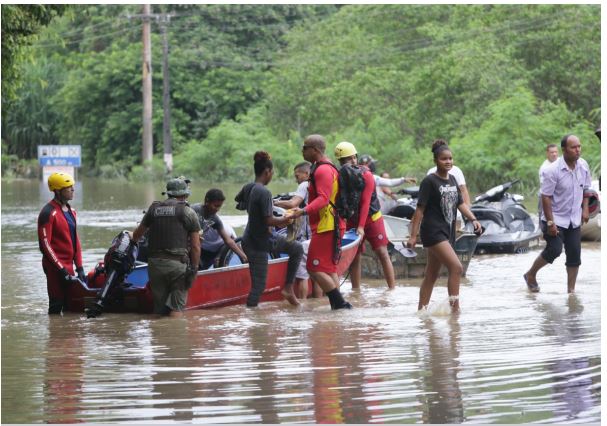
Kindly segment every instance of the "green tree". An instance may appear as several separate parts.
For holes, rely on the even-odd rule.
[[[63,5],[2,5],[1,34],[1,56],[2,82],[1,87],[3,112],[8,101],[14,99],[16,90],[20,83],[19,74],[19,67],[21,63],[28,55],[23,49],[33,41],[35,35],[40,31],[41,27],[48,25],[54,17],[63,14],[67,6]]]

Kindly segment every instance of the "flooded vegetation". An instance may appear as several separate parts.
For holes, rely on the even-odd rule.
[[[539,252],[537,248],[525,254],[474,256],[460,290],[461,314],[453,315],[443,312],[447,297],[445,278],[439,280],[429,312],[419,316],[416,311],[420,279],[398,280],[396,290],[388,291],[382,281],[367,282],[355,293],[346,280],[340,289],[355,308],[351,311],[330,311],[327,301],[310,299],[297,309],[285,303],[262,303],[256,310],[240,306],[187,312],[181,320],[131,314],[106,314],[92,321],[75,312],[51,318],[46,314],[47,297],[36,237],[36,216],[49,195],[34,181],[2,182],[2,423],[140,422],[261,423],[527,423],[600,422],[601,412],[600,243],[583,243],[582,260],[575,295],[567,295],[563,257],[539,274],[541,293],[530,294],[521,276]],[[143,210],[162,187],[125,184],[117,192],[101,182],[85,181],[75,200],[87,271],[103,256],[113,236],[122,229],[133,229]],[[227,201],[223,217],[233,226],[241,226],[244,222]],[[192,198],[199,200],[204,191],[201,187]]]

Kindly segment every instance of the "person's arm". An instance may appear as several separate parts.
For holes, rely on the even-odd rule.
[[[463,184],[458,186],[461,192],[462,199],[464,204],[468,205],[466,206],[471,206],[471,203],[469,193],[465,184]]]
[[[360,201],[359,206],[359,218],[357,226],[357,233],[362,236],[364,235],[364,228],[368,217],[371,200],[373,191],[375,191],[375,181],[371,172],[365,172],[363,175],[364,183],[364,187],[362,192]]]
[[[189,233],[190,249],[189,255],[190,259],[190,266],[191,270],[196,271],[198,270],[199,260],[200,262],[201,250],[200,239],[198,230]]]
[[[391,187],[400,185],[406,182],[408,178],[403,177],[397,178],[385,178],[378,176],[374,176],[375,182],[377,186],[382,186]]]
[[[132,240],[134,243],[138,243],[139,241],[144,235],[148,228],[148,227],[144,225],[141,222],[133,232],[132,235]]]
[[[219,230],[219,233],[222,238],[224,242],[231,250],[237,254],[243,263],[249,262],[245,253],[231,237],[223,227]]]
[[[274,205],[281,208],[290,209],[295,208],[299,206],[303,200],[303,198],[297,195],[294,195],[291,199],[287,200],[278,200],[274,201]]]
[[[546,219],[547,225],[547,233],[552,236],[556,236],[558,233],[558,229],[556,223],[554,223],[554,220],[552,208],[552,201],[551,197],[546,195],[542,194],[542,206],[544,215]]]
[[[591,188],[592,181],[590,171],[588,167],[587,163],[584,162],[585,178],[583,186],[584,195],[583,199],[582,208],[582,223],[588,223],[589,219],[589,198],[585,196],[586,192],[585,191]]]
[[[55,252],[51,245],[55,221],[55,215],[52,214],[55,210],[52,204],[47,204],[41,212],[38,218],[38,235],[40,247],[45,258],[53,263],[57,269],[65,275],[69,275],[65,267]]]
[[[409,238],[407,242],[407,247],[414,249],[417,241],[417,237],[419,229],[420,224],[424,214],[425,206],[418,204],[415,211],[410,224],[410,234]]]
[[[267,216],[264,218],[266,226],[282,227],[286,226],[292,223],[293,219],[292,220],[292,216],[284,216],[276,217],[272,215],[271,216]]]
[[[589,219],[589,200],[588,196],[583,198],[582,209],[582,222],[583,224],[588,223]]]
[[[552,196],[556,187],[557,179],[556,175],[557,169],[551,167],[544,170],[543,175],[543,181],[540,189],[541,195],[543,215],[547,223],[547,233],[552,236],[556,236],[558,233],[557,225],[554,223],[554,219],[552,207]]]
[[[470,221],[472,222],[474,228],[474,232],[478,234],[480,234],[482,227],[480,223],[474,215],[469,206],[469,205],[464,202],[462,202],[458,207],[459,210],[462,214],[465,217]],[[462,193],[462,197],[463,199],[463,195]]]

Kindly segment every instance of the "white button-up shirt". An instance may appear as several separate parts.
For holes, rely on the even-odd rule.
[[[555,162],[543,169],[542,174],[541,194],[552,198],[552,206],[553,220],[558,227],[567,228],[571,225],[574,229],[581,225],[582,206],[584,190],[591,187],[591,174],[587,162],[581,158],[578,159],[573,170],[569,168],[563,157],[559,157]],[[542,212],[542,220],[546,220],[544,212]]]

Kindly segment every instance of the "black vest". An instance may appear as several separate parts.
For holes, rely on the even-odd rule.
[[[167,249],[187,249],[188,245],[188,233],[185,227],[185,212],[186,202],[173,199],[168,199],[161,202],[155,201],[150,207],[149,212],[152,216],[152,221],[149,233],[149,250],[152,252]]]

